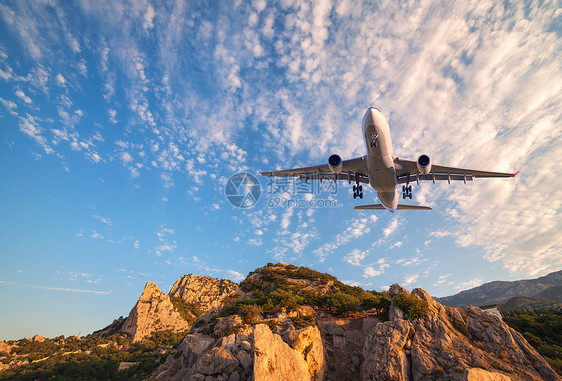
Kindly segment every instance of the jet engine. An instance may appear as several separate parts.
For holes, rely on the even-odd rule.
[[[420,155],[416,162],[419,173],[426,174],[430,173],[431,169],[431,164],[429,156],[423,154],[421,155]]]
[[[340,156],[336,154],[334,154],[329,157],[328,162],[329,167],[332,173],[337,174],[341,173],[343,165],[343,162]]]

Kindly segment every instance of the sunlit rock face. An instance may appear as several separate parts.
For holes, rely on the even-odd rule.
[[[145,287],[141,296],[129,314],[120,331],[131,335],[134,341],[139,341],[157,331],[170,330],[177,332],[185,331],[189,329],[190,325],[179,313],[174,307],[170,300],[170,297],[162,292],[154,283],[148,282]]]
[[[434,300],[423,289],[413,289],[411,296],[416,300],[427,303],[427,315],[413,320],[404,320],[409,311],[394,312],[390,321],[380,323],[369,333],[363,349],[364,359],[361,372],[361,379],[366,380],[390,379],[397,380],[423,380],[427,379],[462,380],[559,380],[560,378],[522,336],[494,315],[471,306],[464,309],[445,307]],[[394,295],[407,294],[405,290],[396,287],[392,290]],[[394,302],[390,310],[400,308]]]
[[[222,306],[224,299],[236,292],[239,286],[235,283],[229,280],[223,279],[220,280],[206,276],[199,276],[191,274],[187,274],[177,280],[170,291],[170,297],[179,297],[186,303],[197,307],[202,314],[212,309],[220,308]]]
[[[273,380],[277,379],[328,380],[554,380],[560,379],[545,361],[527,342],[524,338],[494,315],[470,306],[464,309],[443,306],[422,289],[415,289],[410,293],[398,285],[393,285],[388,292],[393,301],[386,314],[337,314],[321,306],[293,306],[274,313],[258,313],[251,322],[235,314],[226,316],[220,305],[199,318],[178,348],[152,376],[153,380],[213,379],[222,380]],[[307,278],[292,265],[267,265],[267,273],[259,269],[249,275],[245,282],[245,291],[237,293],[239,300],[266,294],[275,289],[275,282],[282,282],[299,290],[324,295],[338,285],[328,275],[313,281]],[[208,300],[200,288],[213,287],[214,296],[228,293],[217,293],[218,279],[212,282],[213,286],[205,286],[209,281],[191,275],[182,278],[173,286],[177,296],[182,288],[192,303]],[[309,321],[309,326],[299,329],[295,328],[295,321]]]

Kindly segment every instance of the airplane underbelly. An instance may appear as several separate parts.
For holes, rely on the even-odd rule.
[[[369,164],[369,177],[370,185],[375,189],[380,192],[393,192],[395,189],[397,184],[396,175],[394,167],[390,165],[380,158],[373,158]]]
[[[399,195],[399,193],[397,189],[391,192],[377,192],[377,194],[380,200],[385,207],[393,212],[394,211],[395,211],[398,205]]]

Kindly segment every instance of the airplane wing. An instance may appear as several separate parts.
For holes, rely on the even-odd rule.
[[[446,180],[449,181],[471,181],[475,178],[495,178],[499,177],[503,178],[510,177],[514,177],[520,172],[512,173],[494,172],[468,169],[464,168],[432,164],[431,165],[431,171],[427,174],[420,173],[415,160],[397,158],[394,160],[398,181],[398,183],[403,183],[423,180],[440,181]]]
[[[285,170],[265,172],[260,173],[264,176],[283,177],[298,177],[302,180],[316,179],[321,180],[341,180],[356,181],[356,177],[359,182],[365,183],[369,183],[366,161],[366,156],[343,161],[341,172],[338,174],[334,174],[330,169],[329,164]]]
[[[397,206],[397,210],[432,210],[432,208],[431,207],[416,205],[402,204],[398,204]],[[358,210],[377,209],[377,210],[381,209],[385,209],[383,205],[381,204],[373,204],[371,205],[367,205],[355,206],[354,209]]]

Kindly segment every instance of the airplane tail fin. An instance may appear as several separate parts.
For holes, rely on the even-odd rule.
[[[397,206],[397,210],[432,210],[432,208],[427,206],[414,205],[404,204],[400,204]],[[361,210],[370,209],[387,209],[381,204],[374,204],[370,205],[365,205],[357,206],[353,209]]]

